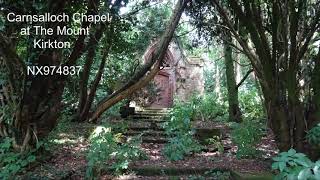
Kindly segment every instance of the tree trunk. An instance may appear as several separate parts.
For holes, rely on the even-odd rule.
[[[94,98],[96,94],[96,91],[97,89],[103,73],[106,62],[108,58],[108,56],[111,46],[111,42],[109,42],[103,54],[102,59],[100,63],[98,71],[93,82],[89,92],[84,106],[81,112],[79,121],[84,121],[89,118],[89,112],[91,107],[93,103]]]
[[[30,145],[34,145],[36,141],[41,138],[47,136],[50,131],[54,128],[57,123],[61,110],[62,104],[61,104],[65,83],[67,76],[54,75],[50,76],[43,76],[39,75],[35,76],[27,76],[25,62],[20,59],[16,52],[15,47],[12,42],[6,39],[4,35],[0,33],[0,49],[1,55],[6,62],[9,73],[9,77],[14,83],[14,89],[12,89],[17,105],[14,110],[16,111],[13,123],[7,123],[7,129],[10,129],[11,134],[5,133],[8,136],[13,138],[14,142],[14,146],[22,151],[26,150]],[[62,49],[44,49],[34,62],[37,66],[59,66],[63,61]],[[73,65],[83,52],[84,42],[85,36],[79,36],[76,42],[74,49],[70,56],[66,61],[66,65],[69,66]],[[50,10],[56,14],[60,14],[67,5],[72,5],[71,2],[60,0],[56,0],[43,5],[47,5]],[[97,1],[89,1],[87,13],[91,13],[96,5]],[[63,36],[47,36],[46,39],[59,40],[66,38]],[[54,27],[63,24],[57,23],[47,23],[45,27]],[[88,27],[90,23],[85,22],[80,26],[84,27]],[[0,131],[4,124],[0,124]]]
[[[102,114],[104,112],[113,105],[129,96],[134,92],[139,89],[147,85],[148,82],[152,80],[159,70],[160,66],[161,65],[166,53],[176,28],[179,22],[181,16],[189,0],[179,0],[176,4],[174,12],[170,20],[166,30],[160,41],[157,45],[155,52],[149,56],[149,59],[145,61],[147,62],[143,68],[135,74],[131,80],[121,88],[114,93],[109,96],[101,101],[98,105],[96,109],[92,114],[91,121],[96,121]],[[150,72],[147,74],[148,70]]]
[[[272,129],[275,135],[280,151],[285,151],[291,148],[295,148],[301,152],[305,152],[304,144],[306,145],[304,138],[307,129],[304,115],[307,110],[303,105],[308,103],[305,97],[301,96],[301,89],[305,87],[299,85],[300,78],[308,83],[309,77],[301,77],[301,73],[304,69],[301,66],[301,62],[304,58],[311,59],[305,55],[312,50],[312,46],[317,28],[319,24],[320,13],[319,4],[313,3],[314,6],[305,4],[302,2],[277,0],[269,4],[262,3],[257,1],[246,1],[228,0],[230,9],[244,26],[253,45],[251,48],[248,44],[234,28],[232,21],[235,17],[231,17],[227,10],[226,11],[217,0],[212,0],[227,26],[241,46],[243,51],[250,61],[256,73],[260,83],[266,104],[268,117]],[[319,85],[319,78],[318,64],[316,61],[314,69],[313,86],[314,97],[319,105]],[[305,16],[302,14],[314,12],[314,16]],[[271,12],[263,13],[271,8]],[[265,26],[269,21],[269,25]]]
[[[239,107],[238,94],[238,90],[235,77],[235,72],[233,59],[232,54],[232,48],[230,44],[228,43],[232,42],[232,40],[230,32],[226,32],[225,36],[224,47],[224,52],[226,71],[227,86],[228,94],[228,98],[229,110],[228,108],[229,114],[229,121],[234,122],[240,122],[242,121],[240,108]]]
[[[80,122],[86,119],[85,117],[82,117],[82,115],[86,116],[87,115],[85,107],[86,103],[87,105],[88,93],[88,84],[90,72],[96,52],[97,47],[98,43],[101,38],[106,27],[105,25],[100,25],[96,30],[95,34],[91,36],[89,41],[88,46],[89,47],[88,52],[81,76],[80,81],[80,91],[78,109],[76,120],[80,121]]]
[[[319,123],[320,121],[320,47],[319,45],[318,53],[314,60],[315,64],[314,71],[313,70],[312,84],[314,95],[314,100],[315,108],[316,113],[315,113],[318,118]]]

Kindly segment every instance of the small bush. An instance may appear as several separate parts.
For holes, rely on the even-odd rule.
[[[318,146],[320,147],[320,124],[318,124],[318,125],[314,127],[309,131],[308,130],[306,138],[311,145]]]
[[[273,158],[274,162],[272,165],[272,170],[277,170],[278,174],[275,178],[280,180],[285,179],[309,180],[315,179],[313,180],[320,179],[320,160],[314,163],[304,154],[302,153],[297,153],[294,149],[290,149],[288,152],[284,152],[280,153],[277,157]]]
[[[164,155],[170,160],[176,161],[184,158],[184,156],[201,150],[200,144],[194,139],[193,134],[194,136],[194,131],[192,127],[191,122],[190,116],[194,113],[190,110],[190,106],[185,106],[182,104],[176,104],[170,114],[169,120],[164,125],[166,132],[169,138],[169,143],[165,147],[164,151]]]
[[[209,145],[213,145],[214,147],[218,149],[218,152],[223,153],[224,151],[224,146],[222,142],[222,140],[220,136],[213,136],[212,138],[208,138],[206,141]]]
[[[227,113],[226,109],[227,110],[225,102],[219,101],[215,93],[207,93],[207,94],[199,96],[195,95],[193,95],[189,103],[190,109],[192,110],[192,114],[191,118],[194,119],[209,120],[215,120],[218,116],[222,116]]]
[[[105,169],[110,170],[116,174],[120,174],[123,170],[127,170],[129,164],[132,160],[136,160],[141,158],[145,158],[145,156],[139,147],[141,141],[141,137],[136,137],[125,140],[122,134],[113,134],[109,126],[103,127],[105,126],[98,126],[89,138],[91,143],[87,157],[88,161],[88,165],[86,173],[86,177],[89,179],[93,179],[93,177],[99,177],[102,170]]]
[[[263,109],[264,106],[263,105],[260,98],[259,97],[257,90],[253,88],[254,89],[252,89],[248,91],[243,91],[240,93],[239,94],[239,101],[240,107],[243,113],[243,117],[244,119],[253,120],[258,120],[265,119],[266,116]]]
[[[4,138],[0,143],[0,179],[8,179],[14,176],[25,168],[31,163],[35,162],[36,160],[35,152],[39,149],[40,145],[41,144],[38,144],[36,149],[34,149],[24,152],[17,152],[13,151],[12,144],[13,142],[11,138]]]
[[[192,154],[194,152],[198,152],[202,149],[201,148],[200,144],[196,141],[194,139],[192,136],[193,135],[188,134],[182,135],[184,134],[180,134],[176,136],[169,139],[169,143],[167,144],[166,145],[164,149],[164,154],[168,159],[174,161],[181,160],[185,157],[184,156]]]
[[[210,178],[221,180],[227,180],[231,179],[231,175],[230,172],[226,171],[222,171],[212,170],[211,171],[207,171],[205,172],[205,176],[212,177]]]
[[[239,124],[235,124],[231,133],[231,137],[233,142],[237,145],[238,148],[237,153],[237,158],[255,157],[258,155],[258,151],[256,149],[257,144],[259,143],[261,139],[263,134],[261,129],[262,125],[261,123],[254,121],[245,121]]]

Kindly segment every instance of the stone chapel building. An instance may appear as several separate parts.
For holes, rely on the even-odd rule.
[[[154,79],[154,83],[159,90],[153,102],[149,105],[149,108],[168,108],[172,106],[175,98],[181,101],[186,101],[194,94],[204,94],[204,84],[203,69],[204,63],[201,58],[193,57],[186,57],[183,52],[176,43],[171,43],[169,47],[165,58],[165,62],[163,66]],[[144,60],[149,55],[155,50],[155,46],[150,46],[144,56]]]

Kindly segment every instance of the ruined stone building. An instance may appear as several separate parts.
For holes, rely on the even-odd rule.
[[[167,108],[172,106],[175,99],[182,101],[186,101],[194,94],[203,94],[204,92],[203,63],[204,65],[202,58],[192,57],[186,57],[182,51],[176,43],[171,43],[165,58],[165,62],[158,74],[155,77],[153,81],[154,84],[158,90],[156,94],[151,96],[154,96],[152,102],[144,106],[155,108]],[[151,46],[144,55],[145,59],[149,55],[155,50],[155,47]]]

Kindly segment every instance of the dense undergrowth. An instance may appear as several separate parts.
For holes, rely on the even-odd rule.
[[[140,147],[141,139],[139,136],[127,139],[120,133],[113,132],[113,128],[109,125],[102,126],[98,126],[89,137],[90,145],[89,150],[87,156],[88,164],[86,172],[86,177],[89,179],[93,179],[99,177],[104,169],[104,172],[110,171],[116,174],[124,173],[124,170],[127,170],[130,162],[139,159],[146,158],[145,154],[141,151]]]
[[[25,169],[29,164],[35,162],[36,160],[36,151],[40,148],[40,144],[36,146],[38,147],[37,148],[28,150],[23,152],[17,152],[12,150],[13,146],[13,142],[11,138],[6,138],[1,141],[0,146],[0,170],[1,168],[0,175],[0,179],[8,179],[14,176],[18,173]]]
[[[165,148],[164,154],[171,160],[181,160],[184,156],[201,150],[201,146],[194,137],[195,131],[192,126],[192,121],[198,120],[205,121],[214,121],[223,122],[229,125],[232,130],[232,141],[238,146],[237,157],[240,158],[252,158],[258,156],[260,152],[255,148],[260,141],[265,131],[265,123],[264,125],[265,116],[262,108],[261,107],[261,101],[258,97],[257,91],[245,91],[239,98],[240,103],[243,114],[243,122],[239,123],[232,122],[228,122],[227,111],[227,103],[224,97],[220,98],[214,93],[207,93],[201,96],[193,95],[189,101],[185,102],[176,102],[171,112],[165,125],[166,132],[170,138],[168,143]],[[224,151],[219,142],[219,137],[211,137],[206,141],[215,144],[220,151]]]

